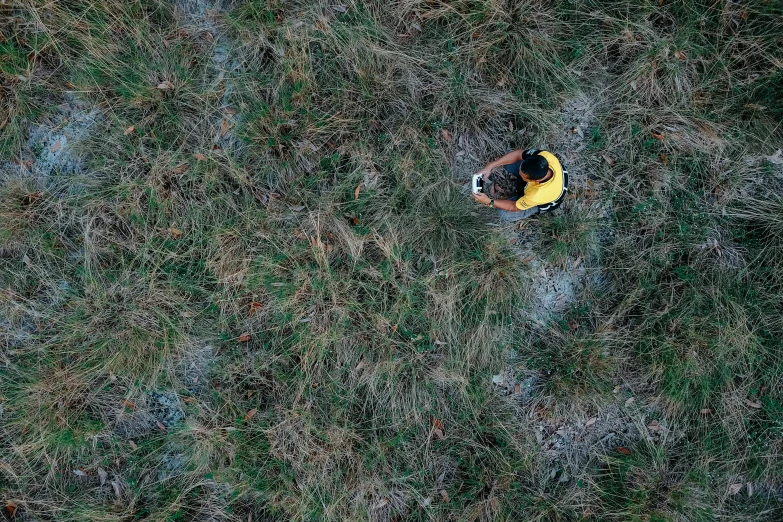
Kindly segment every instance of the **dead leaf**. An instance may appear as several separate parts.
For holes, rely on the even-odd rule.
[[[750,407],[755,409],[759,409],[763,407],[760,401],[753,401],[748,399],[744,399],[745,404]]]
[[[703,415],[708,415],[712,413],[712,410],[709,408],[703,408],[705,409],[701,409],[700,412]]]
[[[616,162],[616,160],[610,156],[606,154],[603,154],[602,157],[606,162],[608,165],[613,166]]]
[[[135,451],[138,449],[138,445],[133,440],[129,440],[128,442],[131,447],[132,450]]]
[[[398,329],[398,325],[396,323],[392,328],[392,332],[396,333]]]
[[[254,301],[250,304],[249,314],[249,318],[253,316],[259,311],[263,308],[263,303]]]
[[[259,411],[255,408],[254,408],[250,410],[249,410],[244,417],[244,420],[247,421],[251,420],[256,414]]]
[[[440,488],[439,493],[443,502],[448,503],[449,501],[449,497],[447,492],[445,489],[441,489]]]
[[[625,401],[624,405],[625,407],[629,407],[635,402],[635,398],[634,397],[630,397]]]
[[[746,484],[747,494],[749,497],[753,495],[753,486],[751,482],[747,482]]]
[[[228,106],[222,108],[223,113],[231,116],[236,115],[238,111],[235,108]]]
[[[198,403],[197,402],[197,400],[193,397],[189,397],[183,397],[182,400],[187,403],[192,404]]]
[[[196,160],[201,161],[206,161],[207,159],[207,158],[204,154],[200,153],[196,153],[193,155]]]
[[[432,430],[434,435],[438,440],[442,440],[444,439],[444,435],[443,431],[437,428],[436,428]]]
[[[177,240],[181,238],[183,236],[183,232],[179,229],[175,228],[169,228],[168,231],[173,239]]]
[[[619,392],[621,388],[619,385],[616,385],[613,389],[613,393],[615,394],[619,393]]]
[[[668,158],[666,154],[665,153],[661,153],[659,156],[660,159],[663,165],[666,166],[668,165]]]
[[[356,226],[360,224],[360,222],[359,218],[355,217],[354,216],[351,220],[354,226]]]
[[[243,333],[238,337],[238,341],[241,342],[247,342],[251,340],[251,334],[247,333]]]
[[[100,480],[100,484],[102,487],[105,483],[108,475],[106,471],[102,468],[98,466],[97,471]]]
[[[431,424],[435,430],[439,431],[441,435],[442,436],[438,437],[442,439],[445,433],[445,428],[441,420],[438,419],[433,417],[432,419],[431,417]]]
[[[124,398],[120,401],[122,405],[130,409],[135,409],[136,407],[135,403]]]
[[[354,192],[355,200],[358,200],[359,198],[361,187],[361,185],[363,184],[359,183],[356,188]]]
[[[363,360],[359,362],[355,368],[355,371],[359,371],[366,367],[367,365],[367,363]]]
[[[622,454],[627,455],[631,455],[631,451],[628,449],[624,447],[617,447],[616,450],[617,451]]]
[[[661,426],[657,420],[654,420],[649,423],[648,423],[647,427],[650,431],[654,432],[658,432],[661,430]]]
[[[220,130],[220,137],[225,136],[227,132],[231,129],[231,126],[226,118],[221,121]]]
[[[58,139],[51,147],[51,152],[54,153],[58,152],[61,149],[62,145],[62,139]]]
[[[10,501],[6,501],[6,510],[10,518],[14,518],[16,512],[18,508],[17,504],[12,501],[8,500]]]
[[[118,499],[121,498],[121,492],[120,485],[118,481],[112,481],[111,484],[113,488],[115,495]]]
[[[450,143],[451,142],[453,138],[452,133],[448,130],[444,128],[442,128],[440,132],[443,139],[446,143]]]
[[[583,259],[580,255],[574,262],[573,265],[573,269],[577,269],[581,264]]]
[[[295,212],[299,212],[305,209],[306,207],[303,205],[294,205],[289,208]]]
[[[593,425],[597,422],[598,418],[599,417],[594,417],[590,419],[585,423],[585,427],[588,427]]]
[[[522,259],[522,262],[526,264],[528,264],[533,260],[535,259],[535,256],[531,254]]]
[[[190,165],[188,162],[184,162],[176,167],[172,170],[172,173],[177,174],[182,174],[188,171],[190,167]]]
[[[335,11],[340,13],[344,13],[347,12],[348,8],[345,6],[341,5],[337,4],[339,5],[333,5],[332,8]]]
[[[730,495],[734,495],[738,494],[741,490],[744,484],[740,483],[734,483],[736,484],[731,484],[728,489],[728,494]]]
[[[165,91],[169,90],[174,89],[174,85],[171,81],[165,80],[167,81],[160,82],[156,87],[158,90]]]
[[[516,383],[514,387],[514,393],[517,394],[521,393],[521,385],[520,383]]]
[[[655,139],[659,140],[663,140],[665,139],[665,135],[661,133],[651,132],[651,136]]]
[[[127,128],[126,128],[124,132],[125,137],[126,136],[130,134],[135,131],[135,126],[131,126]]]
[[[7,125],[8,119],[9,118],[5,118],[1,123],[0,121],[0,130],[1,130]]]
[[[76,476],[83,477],[87,476],[87,475],[83,470],[79,469],[76,469],[72,471]]]
[[[674,52],[674,56],[679,59],[681,60],[685,60],[687,58],[685,53],[683,51],[679,50],[678,50]]]
[[[157,426],[161,431],[166,432],[167,430],[166,426],[158,420],[156,423]]]

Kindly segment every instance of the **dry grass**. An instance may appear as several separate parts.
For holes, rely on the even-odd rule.
[[[781,142],[781,7],[774,2],[511,2],[498,0],[343,2],[257,0],[228,2],[35,0],[0,9],[0,497],[13,520],[602,520],[775,520],[781,518],[782,317],[780,164],[774,144]],[[568,151],[582,168],[565,209],[534,220],[536,267],[585,273],[564,313],[545,318],[530,279],[540,277],[465,196],[464,185],[477,165],[511,147],[552,145],[564,102],[578,96],[594,98],[595,125],[584,131],[584,147]],[[506,389],[490,383],[507,366]]]

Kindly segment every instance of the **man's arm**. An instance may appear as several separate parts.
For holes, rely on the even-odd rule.
[[[484,168],[479,171],[485,179],[489,176],[491,170],[499,166],[502,166],[514,163],[522,159],[523,151],[521,150],[516,150],[511,152],[510,152],[494,161],[487,164]]]
[[[499,209],[514,212],[518,211],[515,202],[510,200],[494,200],[494,206]],[[478,202],[485,205],[489,205],[491,200],[487,194],[481,193],[475,194],[475,193],[471,196]]]

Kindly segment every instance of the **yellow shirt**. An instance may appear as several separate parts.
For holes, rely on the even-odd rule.
[[[549,152],[541,150],[538,154],[542,156],[547,160],[549,167],[553,172],[553,176],[548,180],[542,183],[534,182],[528,183],[522,196],[516,200],[516,206],[518,210],[525,210],[536,206],[549,204],[558,199],[562,193],[564,188],[564,179],[562,166],[557,158]]]

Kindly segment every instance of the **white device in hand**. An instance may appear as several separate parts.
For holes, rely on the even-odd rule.
[[[472,190],[474,194],[483,193],[484,181],[482,174],[475,174],[472,179]]]

